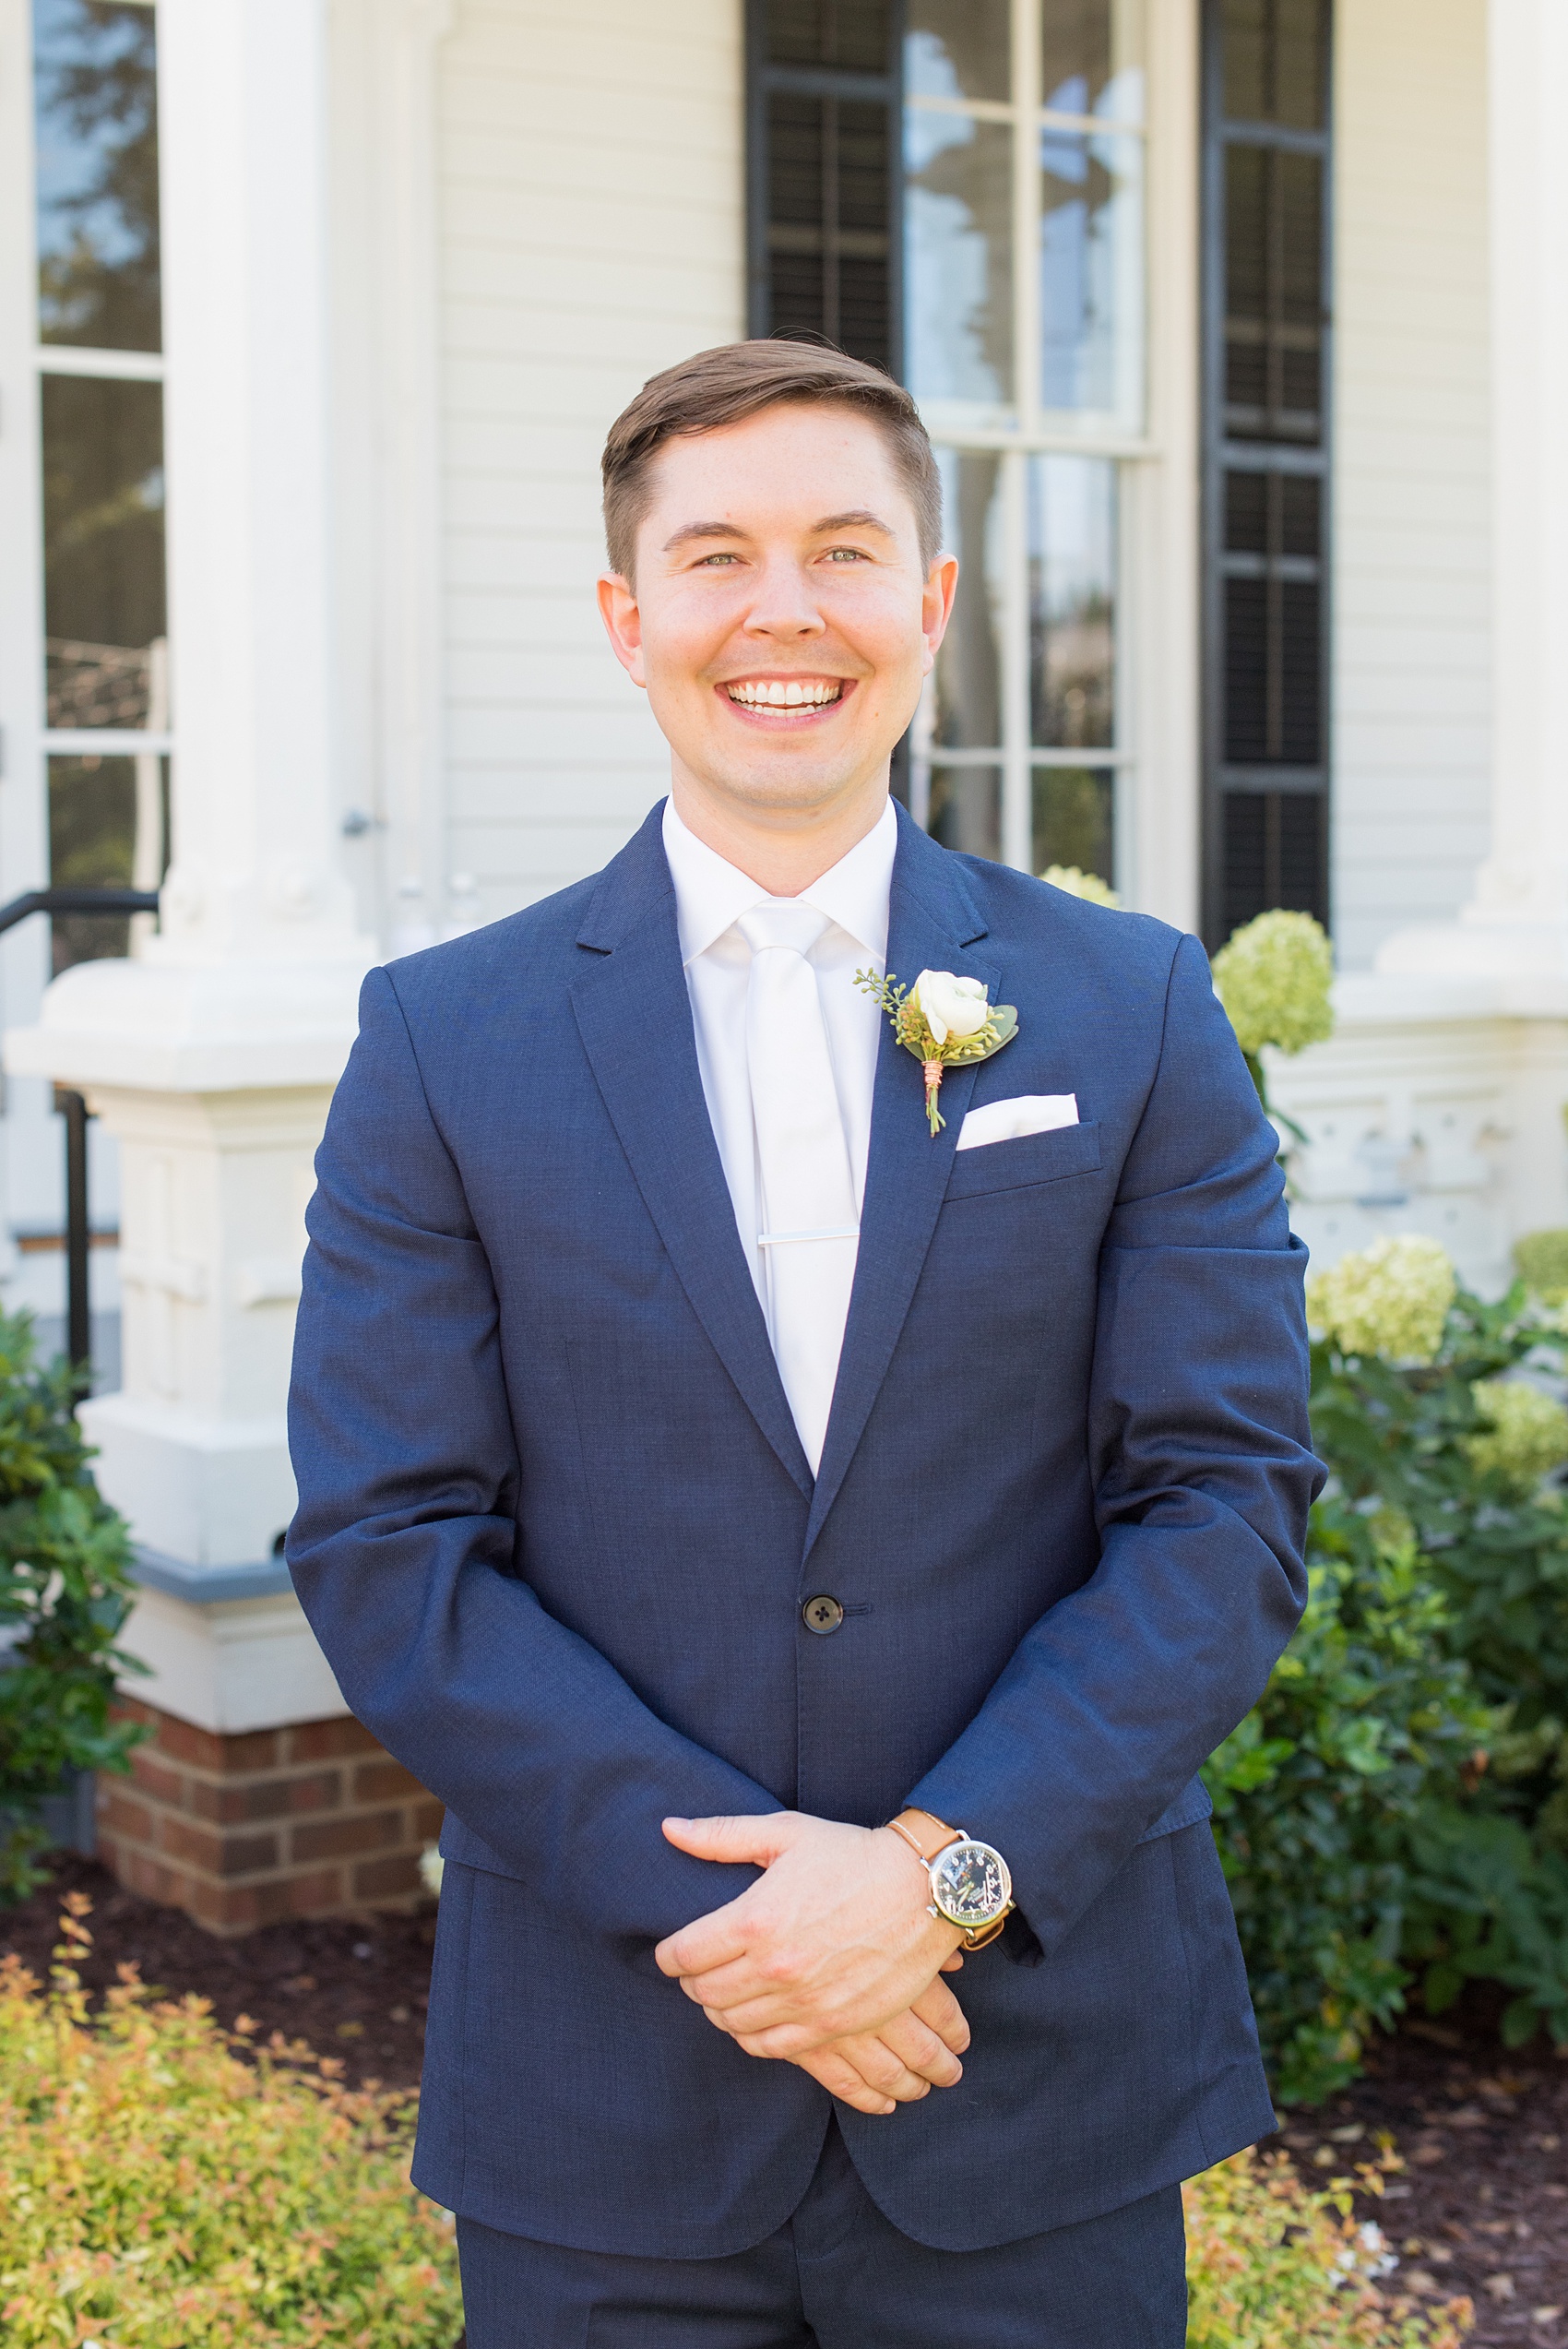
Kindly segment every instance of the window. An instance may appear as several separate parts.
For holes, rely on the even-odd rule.
[[[802,261],[826,275],[834,182],[826,167],[828,82],[847,92],[845,43],[853,24],[861,101],[901,114],[900,158],[885,180],[897,197],[901,235],[880,261],[883,304],[904,329],[885,358],[918,397],[944,472],[947,537],[963,566],[955,619],[910,738],[907,790],[912,811],[944,843],[1037,870],[1059,862],[1115,876],[1119,779],[1128,768],[1118,608],[1122,458],[1139,452],[1145,427],[1144,163],[1145,100],[1139,0],[908,0],[901,9],[766,0],[753,9],[753,332],[823,332],[853,351],[841,294],[837,318]],[[819,107],[811,138],[797,116],[810,193],[785,197],[778,113],[785,96]],[[870,60],[885,51],[891,61],[873,78]],[[803,63],[808,22],[816,63]]]
[[[148,0],[33,0],[37,197],[37,362],[40,373],[46,758],[51,876],[56,884],[158,886],[163,876],[169,707],[164,576],[162,393],[154,10]],[[126,925],[92,917],[65,917],[53,923],[53,967],[126,949]]]
[[[749,100],[749,332],[754,336],[824,335],[853,357],[900,373],[899,277],[895,230],[898,202],[897,10],[885,0],[748,0]]]
[[[1278,905],[1328,918],[1327,578],[1328,405],[1329,0],[1206,0],[1205,149],[1206,931],[1212,947],[1260,912]]]

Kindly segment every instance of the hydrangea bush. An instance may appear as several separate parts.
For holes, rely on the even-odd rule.
[[[1078,898],[1112,908],[1120,908],[1120,895],[1100,876],[1076,866],[1051,864],[1039,877],[1045,882]]]
[[[1265,912],[1236,931],[1212,960],[1213,982],[1263,1097],[1265,1091],[1261,1055],[1265,1046],[1291,1055],[1331,1035],[1334,1022],[1330,996],[1333,976],[1332,948],[1324,928],[1308,913],[1277,910]]]
[[[1375,1356],[1385,1361],[1430,1364],[1438,1353],[1457,1285],[1452,1262],[1439,1242],[1417,1234],[1380,1239],[1366,1250],[1346,1255],[1330,1269],[1309,1279],[1306,1291],[1309,1318],[1345,1356]]]
[[[1494,1306],[1464,1293],[1434,1242],[1406,1237],[1349,1257],[1311,1283],[1313,1440],[1333,1474],[1312,1519],[1308,1615],[1258,1706],[1207,1767],[1219,1839],[1278,2097],[1317,2099],[1353,2075],[1368,2032],[1391,2021],[1413,1988],[1437,2012],[1472,1978],[1507,1989],[1503,2036],[1518,2045],[1542,2027],[1568,2045],[1568,1511],[1550,1473],[1568,1456],[1568,1418],[1546,1389],[1568,1362],[1562,1317],[1518,1286]]]
[[[125,1968],[100,2014],[90,2015],[76,1965],[88,1943],[82,1899],[72,1897],[52,1985],[43,1992],[13,1957],[0,1962],[0,2332],[8,2349],[452,2349],[463,2321],[451,2223],[408,2184],[411,2100],[370,2091],[350,2094],[333,2077],[339,2068],[279,2040],[246,2061],[201,2000],[154,2003]]]

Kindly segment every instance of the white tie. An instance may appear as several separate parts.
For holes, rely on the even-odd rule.
[[[811,951],[828,926],[828,917],[801,902],[773,900],[751,910],[736,925],[753,950],[747,998],[747,1059],[760,1174],[760,1246],[766,1269],[771,1339],[785,1392],[814,1474],[820,1464],[854,1277],[858,1243],[858,1220],[850,1166]]]

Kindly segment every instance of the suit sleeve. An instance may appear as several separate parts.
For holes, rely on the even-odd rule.
[[[1047,1951],[1059,1942],[1258,1697],[1305,1604],[1305,1517],[1324,1473],[1310,1450],[1303,1249],[1289,1233],[1274,1130],[1263,1115],[1196,939],[1183,938],[1172,960],[1159,1065],[1124,1165],[1102,1246],[1087,1439],[1101,1544],[1099,1569],[1031,1627],[977,1716],[908,1799],[994,1843],[1009,1861],[1019,1909]]]
[[[352,1711],[552,1914],[602,1935],[660,1938],[743,1890],[755,1870],[715,1867],[674,1851],[659,1831],[663,1816],[774,1812],[778,1801],[742,1773],[660,1722],[597,1650],[545,1612],[517,1571],[515,1506],[520,1474],[502,1365],[495,1291],[457,1170],[433,1118],[393,981],[378,970],[364,982],[360,1036],[336,1095],[316,1164],[290,1401],[290,1440],[300,1496],[287,1552],[299,1598]]]

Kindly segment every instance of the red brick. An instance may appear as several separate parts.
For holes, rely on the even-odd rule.
[[[445,1807],[441,1802],[432,1797],[427,1797],[414,1806],[412,1817],[413,1832],[422,1843],[438,1840],[445,1819]]]
[[[177,1810],[185,1807],[187,1789],[191,1783],[183,1771],[158,1758],[156,1746],[135,1748],[131,1757],[131,1773],[136,1783],[154,1799]]]
[[[297,1916],[319,1915],[341,1912],[349,1906],[341,1872],[335,1868],[279,1879],[278,1889],[288,1893],[288,1913]]]
[[[170,1813],[160,1813],[159,1818],[158,1845],[162,1854],[171,1860],[210,1876],[221,1875],[221,1839],[210,1830]]]
[[[168,1714],[156,1715],[156,1734],[154,1748],[165,1757],[201,1770],[219,1771],[222,1771],[224,1740],[218,1735]]]
[[[350,1715],[339,1718],[300,1724],[279,1734],[288,1741],[287,1762],[309,1762],[335,1759],[356,1754],[374,1755],[383,1751],[374,1736]]]
[[[408,1854],[390,1854],[378,1859],[358,1863],[353,1869],[353,1889],[356,1899],[362,1901],[376,1901],[408,1897],[419,1893],[422,1888],[417,1858]]]
[[[122,1691],[117,1691],[111,1711],[111,1717],[117,1722],[129,1721],[155,1726],[165,1718],[153,1708]]]
[[[147,1854],[133,1850],[125,1855],[126,1865],[124,1871],[116,1870],[119,1879],[142,1896],[162,1903],[190,1910],[196,1880],[184,1871],[165,1865]]]
[[[291,1831],[291,1858],[295,1861],[337,1858],[382,1849],[401,1840],[402,1827],[401,1814],[396,1811],[353,1815],[339,1819],[296,1826]]]
[[[424,1790],[412,1774],[388,1757],[379,1760],[362,1763],[355,1769],[353,1776],[353,1800],[362,1803],[383,1803],[422,1795]]]
[[[318,1771],[297,1778],[191,1782],[191,1806],[198,1815],[224,1825],[282,1818],[291,1813],[336,1809],[342,1803],[341,1774],[335,1771]]]
[[[145,1847],[152,1845],[154,1813],[146,1806],[134,1800],[116,1784],[101,1787],[98,1799],[98,1813],[106,1831]]]

